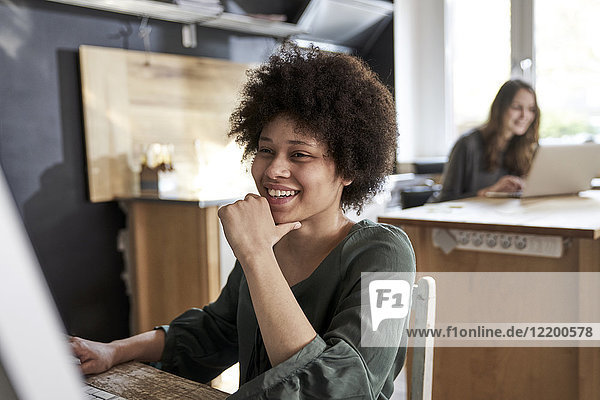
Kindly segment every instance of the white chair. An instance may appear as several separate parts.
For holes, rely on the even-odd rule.
[[[414,337],[412,347],[412,362],[410,378],[411,382],[410,389],[410,400],[431,400],[432,396],[433,362],[434,337]],[[415,317],[411,329],[434,329],[435,325],[436,291],[435,281],[432,277],[426,276],[420,279],[414,286],[412,296],[411,314]],[[406,375],[405,368],[397,378],[395,382],[395,390],[390,400],[406,400]]]
[[[411,380],[410,400],[430,400],[432,395],[434,336],[429,337],[418,337],[414,339]],[[414,315],[414,327],[417,329],[433,329],[435,326],[436,290],[435,280],[432,277],[426,276],[420,279],[413,290],[412,301],[413,299],[412,308]]]

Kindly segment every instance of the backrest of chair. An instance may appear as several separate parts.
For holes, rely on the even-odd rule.
[[[410,400],[430,400],[432,396],[433,360],[433,353],[434,339],[433,335],[429,336],[423,335],[414,338],[413,356],[411,374],[411,381]],[[413,289],[412,302],[412,312],[414,315],[414,329],[422,329],[422,332],[427,329],[433,329],[435,325],[436,291],[435,281],[432,277],[427,276],[420,278]]]

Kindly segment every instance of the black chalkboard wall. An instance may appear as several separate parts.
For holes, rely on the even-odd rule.
[[[77,48],[82,44],[141,50],[145,49],[138,33],[140,18],[36,0],[0,0],[0,163],[9,183],[44,273],[68,332],[95,340],[108,341],[129,336],[129,302],[121,275],[123,271],[122,255],[117,249],[118,230],[125,228],[125,217],[116,202],[90,204],[87,197],[85,153]],[[198,48],[186,50],[181,43],[181,24],[150,20],[151,51],[228,59],[240,62],[256,62],[264,59],[276,43],[274,39],[246,36],[216,29],[198,28]],[[390,23],[370,53],[362,55],[392,88],[393,84],[392,23]]]

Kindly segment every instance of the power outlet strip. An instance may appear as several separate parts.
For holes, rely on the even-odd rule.
[[[446,231],[450,235],[442,235],[449,239],[453,238],[456,242],[453,247],[457,249],[474,251],[515,254],[536,256],[554,258],[560,258],[563,253],[563,238],[559,236],[553,236],[509,233],[488,231],[464,230],[451,229]],[[434,229],[434,242],[438,241],[442,229]]]

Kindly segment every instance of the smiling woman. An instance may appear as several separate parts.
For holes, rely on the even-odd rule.
[[[390,93],[362,61],[350,56],[322,52],[314,48],[306,51],[288,44],[251,74],[239,105],[231,117],[231,135],[245,148],[245,159],[252,159],[252,173],[259,195],[253,194],[218,210],[225,236],[238,260],[219,298],[204,308],[189,310],[161,329],[107,345],[75,339],[75,349],[85,372],[97,372],[127,359],[161,360],[164,369],[205,383],[236,362],[240,362],[240,388],[230,399],[258,398],[262,399],[341,398],[388,399],[393,391],[393,381],[403,366],[406,352],[406,318],[387,319],[374,329],[385,338],[385,347],[362,346],[361,332],[374,330],[370,314],[362,311],[364,290],[378,273],[389,273],[394,280],[403,279],[412,287],[415,270],[414,254],[406,234],[397,227],[364,220],[355,224],[344,215],[344,209],[360,209],[366,200],[380,189],[392,166],[397,136],[393,101]]]
[[[442,189],[436,196],[435,201],[444,201],[474,196],[484,196],[490,192],[514,192],[522,190],[524,184],[522,178],[529,170],[539,138],[540,111],[537,104],[536,94],[530,84],[520,80],[509,80],[502,85],[492,103],[488,120],[484,125],[468,132],[459,138],[452,150],[442,176]]]

